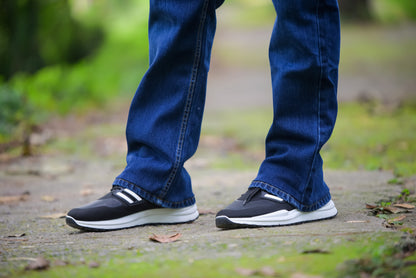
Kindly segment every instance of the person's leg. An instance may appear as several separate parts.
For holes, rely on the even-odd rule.
[[[322,159],[319,152],[332,133],[337,113],[337,86],[340,40],[338,4],[336,0],[274,0],[277,16],[271,40],[269,54],[272,78],[274,119],[266,140],[266,157],[261,166],[257,176],[250,186],[249,192],[217,215],[217,226],[224,228],[244,226],[267,226],[291,224],[332,217],[336,215],[337,211],[331,200],[330,192],[323,178]]]
[[[196,150],[199,138],[205,99],[205,95],[210,56],[216,25],[215,10],[222,1],[214,0],[173,0],[167,1],[151,0],[149,22],[149,68],[138,87],[130,108],[126,132],[128,146],[127,165],[123,172],[115,179],[112,192],[92,204],[69,211],[66,222],[75,228],[94,230],[109,230],[153,223],[172,223],[194,221],[198,216],[191,184],[191,179],[183,166],[185,161],[193,155]]]
[[[188,0],[164,1],[152,0],[150,5],[149,38],[150,67],[141,82],[132,102],[128,119],[126,133],[128,145],[127,166],[123,172],[115,179],[114,184],[130,189],[149,201],[164,207],[177,208],[192,205],[195,201],[192,191],[190,178],[183,166],[184,162],[193,155],[197,148],[204,105],[207,76],[216,21],[215,16],[215,0]]]

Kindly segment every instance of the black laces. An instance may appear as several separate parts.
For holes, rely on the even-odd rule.
[[[262,191],[261,189],[256,187],[257,188],[250,188],[248,192],[247,191],[247,196],[243,203],[243,205],[244,205],[253,199],[254,197],[255,196]]]
[[[119,186],[113,186],[111,190],[111,192],[115,192],[116,190],[116,192],[124,190],[123,189],[123,188]]]

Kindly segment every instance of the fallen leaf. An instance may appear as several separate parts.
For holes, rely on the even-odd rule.
[[[14,242],[19,242],[28,241],[28,239],[26,238],[8,237],[3,239],[2,240]]]
[[[313,249],[309,250],[305,250],[301,253],[304,254],[329,254],[330,252],[326,250],[318,249]]]
[[[150,237],[148,238],[152,241],[158,242],[161,243],[165,243],[174,242],[178,240],[182,235],[179,233],[177,233],[173,235],[158,235],[154,234]]]
[[[395,207],[407,209],[414,209],[415,207],[414,205],[406,203],[401,203],[403,204],[394,204],[393,206]]]
[[[23,233],[19,234],[6,236],[9,238],[17,238],[22,237],[26,235],[26,233]]]
[[[379,206],[374,205],[366,204],[366,208],[369,209],[379,208],[377,207]]]
[[[41,200],[47,202],[53,202],[57,200],[58,199],[53,196],[47,195],[45,195],[41,197]]]
[[[86,196],[90,195],[94,193],[92,189],[83,189],[80,191],[80,195],[82,196]]]
[[[19,195],[5,196],[0,196],[0,204],[10,204],[19,202],[27,200],[30,194],[29,192],[25,192]]]
[[[386,207],[382,207],[383,210],[386,211],[390,212],[394,214],[396,214],[404,211],[405,210],[395,207],[390,206]]]
[[[42,257],[38,257],[33,261],[29,263],[30,264],[25,267],[25,270],[45,270],[49,268],[50,264],[50,262],[44,258]]]
[[[404,215],[402,215],[391,219],[389,219],[386,221],[390,224],[394,224],[395,222],[399,222],[405,219],[407,217]]]
[[[55,219],[64,218],[66,217],[66,213],[52,213],[54,214],[44,215],[40,216],[40,218],[47,219]]]

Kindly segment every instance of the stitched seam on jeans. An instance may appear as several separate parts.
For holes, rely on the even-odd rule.
[[[168,191],[171,185],[175,178],[179,168],[181,167],[181,163],[183,151],[183,146],[188,125],[189,117],[191,109],[196,81],[198,73],[198,68],[200,64],[202,49],[203,35],[202,31],[205,25],[207,14],[209,0],[205,0],[203,5],[201,18],[199,24],[197,33],[196,46],[194,57],[194,62],[192,68],[190,83],[189,84],[187,97],[184,112],[182,119],[181,127],[175,157],[175,162],[172,170],[165,185],[161,191],[159,198],[164,198]]]
[[[162,205],[163,207],[174,208],[180,208],[189,203],[195,203],[195,197],[193,196],[189,198],[182,201],[178,201],[176,202],[163,200],[161,199],[157,196],[145,190],[140,186],[129,181],[121,178],[116,178],[113,184],[114,185],[123,186],[121,187],[126,187],[130,186],[130,189],[144,199],[148,201],[157,205]]]
[[[323,69],[322,52],[320,22],[320,0],[317,0],[316,15],[316,23],[317,33],[318,45],[319,55],[320,71],[318,87],[318,93],[317,100],[318,98],[317,117],[317,141],[316,143],[314,152],[309,171],[308,177],[306,181],[305,188],[307,187],[311,179],[314,165],[316,160],[316,158],[319,152],[320,138],[320,133],[321,117],[320,104],[321,100],[320,99],[321,95],[322,83]],[[305,191],[302,195],[302,201],[304,198],[304,196],[306,192],[306,189]]]
[[[252,184],[249,186],[259,187],[255,185],[262,185],[266,188],[269,193],[273,194],[282,198],[287,202],[296,207],[300,210],[305,212],[312,211],[319,209],[320,207],[324,205],[324,201],[329,198],[328,202],[331,199],[330,196],[326,195],[312,204],[307,206],[305,205],[300,201],[295,198],[290,194],[281,189],[266,182],[265,182],[258,180],[253,180]],[[322,204],[318,207],[316,207],[320,204]]]

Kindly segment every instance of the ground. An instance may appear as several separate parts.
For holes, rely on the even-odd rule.
[[[410,208],[403,226],[389,227],[384,219],[372,215],[365,205],[395,198],[401,194],[404,185],[390,182],[396,178],[391,171],[348,171],[327,169],[324,175],[339,212],[337,218],[319,222],[283,227],[251,229],[221,230],[214,226],[215,213],[241,195],[256,174],[256,168],[210,168],[212,159],[226,155],[218,145],[234,144],[223,138],[203,135],[199,151],[186,165],[193,179],[194,190],[201,215],[193,224],[162,226],[151,226],[101,233],[80,232],[66,225],[63,216],[70,209],[96,199],[108,191],[115,176],[123,169],[126,146],[123,133],[129,102],[122,102],[105,111],[84,117],[73,116],[51,122],[43,135],[37,139],[41,142],[48,141],[47,146],[37,148],[33,157],[12,159],[2,156],[0,167],[0,231],[0,277],[41,276],[60,277],[65,276],[90,277],[134,276],[142,274],[146,277],[159,277],[165,275],[172,277],[324,277],[345,276],[355,267],[359,268],[352,277],[370,277],[368,273],[386,278],[394,272],[395,277],[414,277],[416,270],[411,261],[413,249],[414,237],[410,232],[416,228],[414,212]],[[270,81],[267,65],[267,42],[270,30],[253,28],[245,31],[221,29],[221,21],[214,49],[213,60],[208,86],[207,117],[225,109],[270,109]],[[353,101],[372,98],[391,103],[414,97],[414,79],[407,78],[408,70],[393,76],[386,70],[370,78],[364,78],[361,71],[353,75],[355,65],[350,65],[340,77],[340,101]],[[414,35],[416,28],[406,26],[395,30],[373,30],[380,38]],[[49,270],[41,272],[23,270],[38,257],[46,258],[50,263]],[[153,235],[172,235],[181,233],[179,241],[161,244],[148,239]],[[392,101],[389,86],[393,86],[398,96]],[[243,49],[258,56],[239,56]],[[234,61],[237,66],[231,67],[226,59]],[[261,161],[261,156],[255,156],[251,159]],[[366,271],[364,266],[375,268]],[[238,48],[230,53],[229,48]],[[245,64],[252,65],[244,69]]]

